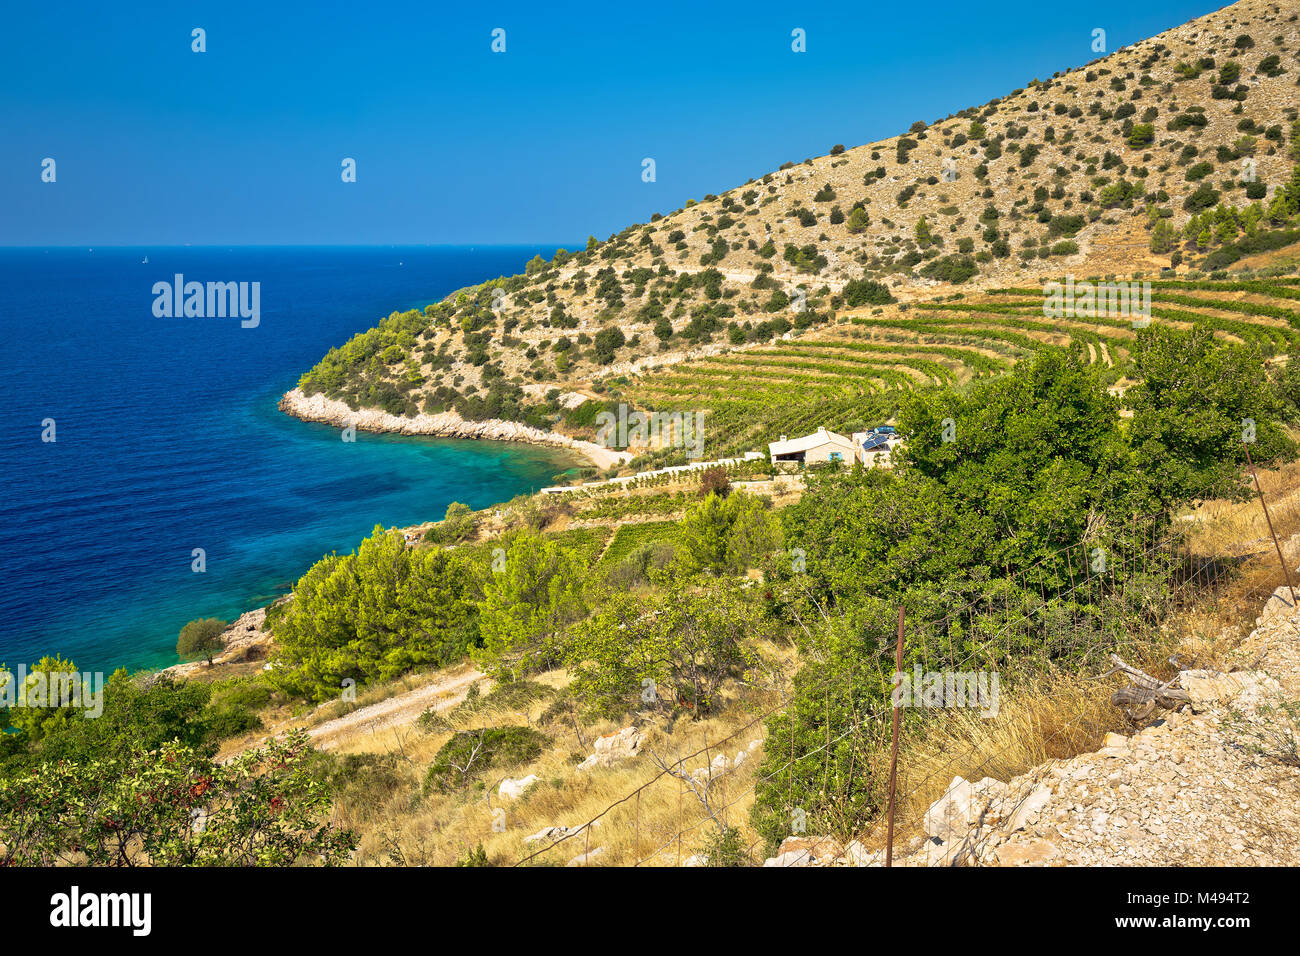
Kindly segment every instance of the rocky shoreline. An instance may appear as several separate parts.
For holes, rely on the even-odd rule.
[[[501,420],[469,421],[452,411],[408,417],[395,415],[376,409],[351,410],[344,402],[327,398],[321,394],[307,396],[297,387],[283,395],[278,404],[279,410],[302,420],[326,424],[341,428],[351,426],[363,431],[406,435],[518,442],[536,445],[569,449],[585,457],[599,468],[606,469],[631,460],[631,454],[606,448],[591,442],[513,422]]]

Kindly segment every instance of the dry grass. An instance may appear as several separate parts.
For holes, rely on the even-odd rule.
[[[753,777],[762,759],[761,741],[764,731],[761,715],[779,705],[793,651],[785,645],[762,648],[770,676],[761,687],[728,686],[719,712],[703,720],[654,718],[637,721],[644,735],[640,756],[609,768],[578,771],[575,765],[591,753],[598,737],[621,728],[610,721],[592,723],[546,714],[551,700],[543,698],[524,707],[498,706],[490,694],[441,714],[423,726],[394,726],[341,741],[335,753],[383,755],[400,783],[384,778],[343,791],[336,805],[336,822],[359,833],[358,865],[451,865],[481,844],[493,865],[511,865],[536,853],[529,865],[563,865],[591,848],[601,847],[600,865],[676,865],[698,851],[717,830],[714,820],[740,829],[744,842],[756,849],[760,841],[747,824],[753,798]],[[526,725],[546,732],[553,742],[537,759],[518,766],[491,770],[463,788],[449,793],[423,787],[423,776],[441,748],[459,730]],[[721,751],[733,759],[743,749],[747,756],[735,770],[714,776],[706,792],[713,816],[688,785],[658,765],[656,757],[676,771],[678,759],[687,773],[705,766]],[[526,843],[523,838],[552,826],[576,828],[598,817],[596,825],[563,841]],[[503,778],[540,777],[517,801],[502,801],[497,790]],[[568,683],[568,674],[557,670],[537,675],[533,681],[561,691]]]
[[[384,746],[409,773],[409,786],[378,808],[368,804],[368,794],[357,801],[340,800],[339,823],[360,830],[361,842],[355,862],[361,865],[395,862],[417,865],[450,865],[480,843],[493,864],[510,865],[540,850],[531,865],[563,865],[589,848],[602,847],[601,865],[675,865],[698,850],[715,827],[703,805],[676,777],[662,772],[649,756],[651,752],[671,764],[707,747],[707,753],[682,761],[688,772],[708,763],[720,742],[730,756],[763,736],[753,700],[726,709],[719,716],[700,721],[682,720],[670,729],[662,725],[644,727],[643,756],[606,769],[577,771],[575,765],[590,752],[595,737],[620,729],[613,722],[594,723],[554,737],[554,745],[534,762],[500,771],[494,770],[461,792],[421,792],[418,777],[453,733],[448,729],[425,735],[410,728],[390,731]],[[718,818],[741,829],[749,843],[758,843],[746,824],[752,795],[752,778],[763,754],[758,748],[734,772],[717,776],[707,792]],[[516,725],[536,718],[544,703],[529,713],[488,707],[455,722],[456,729]],[[524,837],[555,825],[574,828],[599,817],[592,828],[552,846],[544,842],[525,844]],[[503,801],[496,791],[501,779],[531,775],[541,778],[516,801]],[[493,826],[504,818],[504,831]]]
[[[943,794],[956,775],[973,781],[988,777],[1006,781],[1045,761],[1059,759],[1096,749],[1106,731],[1123,727],[1124,716],[1108,702],[1116,681],[1102,682],[1074,672],[1054,669],[1016,687],[1013,693],[1002,693],[997,719],[983,719],[977,710],[954,709],[909,731],[900,741],[896,848],[922,833],[921,822],[928,807]],[[877,826],[863,841],[871,848],[884,846],[884,826]]]

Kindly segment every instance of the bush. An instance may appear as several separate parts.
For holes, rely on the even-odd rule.
[[[726,867],[731,868],[752,866],[754,862],[738,828],[724,825],[712,833],[703,846],[702,853],[706,858],[708,867]]]
[[[224,649],[225,643],[221,635],[227,627],[227,622],[214,618],[190,620],[180,631],[177,643],[177,653],[182,659],[189,660],[205,658],[210,666],[214,655]]]
[[[436,789],[444,791],[457,789],[490,769],[506,771],[537,758],[551,741],[548,736],[532,728],[520,726],[508,726],[499,728],[483,728],[457,732],[438,752],[426,775],[425,784],[426,792]]]
[[[447,545],[458,543],[474,535],[477,528],[477,519],[468,505],[460,502],[451,502],[446,509],[444,519],[426,532],[424,537],[425,541]]]
[[[776,549],[779,533],[778,525],[768,510],[765,501],[747,493],[739,492],[724,498],[712,493],[689,509],[682,521],[680,536],[681,550],[680,559],[687,570],[720,574],[742,572]]]
[[[618,717],[630,710],[682,707],[698,716],[714,711],[724,681],[741,677],[758,662],[750,648],[756,638],[771,630],[750,591],[729,582],[699,582],[680,576],[659,579],[666,587],[644,597],[622,592],[612,594],[596,615],[576,627],[567,647],[567,662],[573,676],[569,691],[586,715]]]
[[[558,639],[566,627],[586,614],[582,586],[589,560],[582,554],[530,529],[516,535],[507,547],[501,567],[487,576],[482,585],[482,599],[478,605],[481,645],[474,651],[477,662],[496,677],[517,677],[530,670],[540,670],[555,663]]]
[[[725,467],[718,465],[705,469],[702,473],[698,493],[699,497],[704,498],[711,494],[716,494],[725,498],[730,490],[730,481]]]
[[[1141,148],[1150,145],[1155,140],[1155,128],[1153,124],[1147,123],[1141,123],[1134,126],[1130,131],[1127,140],[1128,145],[1132,148]]]
[[[1203,211],[1216,205],[1221,194],[1207,183],[1202,185],[1185,199],[1183,206],[1184,210],[1195,213]]]
[[[1074,237],[1083,227],[1086,221],[1082,215],[1060,215],[1050,218],[1048,229],[1048,235],[1052,238],[1061,237],[1065,238]]]
[[[345,861],[356,844],[353,834],[331,826],[329,791],[310,770],[310,748],[306,731],[300,731],[220,763],[176,740],[149,750],[137,742],[121,753],[78,762],[44,762],[32,772],[0,781],[0,865],[51,866],[73,860],[88,866],[287,866],[306,863],[337,865]],[[195,828],[196,810],[204,815],[205,826]]]
[[[600,364],[609,364],[614,360],[617,350],[623,347],[626,341],[623,331],[615,326],[608,326],[597,332],[594,338],[594,347],[597,360]]]
[[[847,306],[853,308],[869,305],[889,304],[896,301],[886,284],[864,278],[848,282],[843,291],[843,299]]]
[[[972,257],[958,254],[946,256],[932,261],[920,269],[921,275],[940,281],[959,284],[978,274],[978,268]]]

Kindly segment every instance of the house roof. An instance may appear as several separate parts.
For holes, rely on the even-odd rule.
[[[805,436],[769,443],[769,453],[774,456],[804,452],[829,444],[838,446],[851,453],[854,449],[853,443],[850,439],[819,426],[817,432]]]

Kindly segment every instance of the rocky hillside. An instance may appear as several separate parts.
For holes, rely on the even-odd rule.
[[[310,418],[304,398],[316,395],[401,416],[452,411],[465,420],[505,419],[569,434],[588,434],[597,405],[633,376],[724,350],[745,348],[819,328],[845,310],[878,308],[957,288],[1040,284],[1049,276],[1166,271],[1167,279],[1240,242],[1268,232],[1284,239],[1297,224],[1300,178],[1295,179],[1300,12],[1268,0],[1242,1],[1095,61],[931,123],[920,121],[894,138],[802,160],[599,241],[529,263],[526,273],[461,290],[422,310],[396,314],[332,352],[304,376],[287,409]]]
[[[1295,648],[1300,619],[1285,587],[1270,602],[1260,625],[1237,651],[1241,669],[1227,673],[1187,670],[1180,675],[1191,702],[1131,735],[1108,734],[1101,750],[1045,765],[1005,783],[987,779],[973,784],[958,778],[925,818],[928,838],[909,859],[921,865],[995,864],[1236,866],[1300,864],[1300,841],[1296,840],[1300,778],[1295,721],[1300,662]]]

